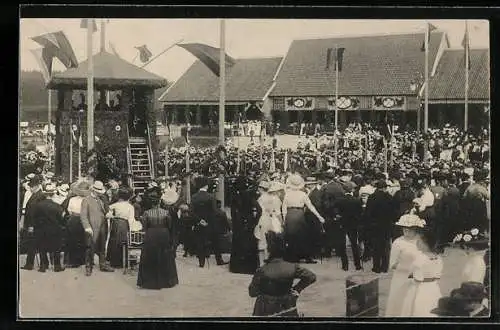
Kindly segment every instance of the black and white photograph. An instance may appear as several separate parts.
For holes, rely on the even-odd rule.
[[[173,318],[233,318],[299,320],[306,318],[379,318],[480,319],[492,315],[490,280],[490,131],[490,27],[488,19],[350,19],[176,18],[80,18],[20,18],[19,44],[18,256],[18,319]]]

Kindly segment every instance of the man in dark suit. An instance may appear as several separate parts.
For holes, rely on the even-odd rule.
[[[198,180],[199,191],[194,194],[191,199],[191,206],[192,212],[196,219],[195,230],[198,242],[197,255],[199,262],[199,267],[204,267],[206,259],[210,254],[210,248],[212,248],[216,259],[217,265],[221,265],[228,264],[222,259],[221,252],[218,248],[218,244],[213,242],[214,234],[217,232],[215,224],[217,211],[216,200],[214,196],[208,192],[210,181],[207,177],[199,177]]]
[[[372,240],[371,244],[373,251],[373,267],[372,271],[376,273],[385,273],[388,271],[391,240],[393,226],[396,221],[396,208],[392,197],[387,191],[387,185],[386,180],[379,180],[376,184],[376,190],[368,199],[365,211],[365,221],[367,221],[367,229]]]
[[[55,184],[47,184],[44,193],[47,197],[33,206],[33,220],[34,230],[40,257],[40,266],[39,271],[44,272],[48,269],[49,264],[48,253],[53,263],[55,272],[59,272],[62,271],[60,253],[62,248],[63,230],[63,209],[55,200],[57,191]]]
[[[34,206],[46,198],[42,191],[42,177],[39,175],[35,175],[30,181],[29,185],[32,194],[28,201],[26,205],[25,216],[23,227],[27,232],[25,245],[26,243],[27,255],[26,262],[22,269],[29,270],[33,270],[34,264],[35,254],[37,250],[37,246],[35,228],[34,224],[35,218]]]
[[[304,257],[306,263],[314,264],[318,262],[312,258],[319,256],[321,248],[321,233],[323,228],[321,224],[317,219],[315,215],[308,209],[305,211],[305,215],[309,228],[309,236],[311,241],[309,250],[304,252]],[[306,180],[306,189],[309,195],[311,202],[314,206],[318,212],[322,213],[321,204],[321,199],[322,195],[321,190],[321,182],[316,181],[316,177],[307,177]]]
[[[92,273],[94,262],[94,256],[97,252],[99,259],[99,267],[102,272],[110,272],[115,271],[106,263],[105,256],[106,243],[108,232],[108,223],[106,217],[109,207],[103,200],[102,195],[106,194],[106,189],[101,181],[95,181],[91,189],[91,194],[82,200],[81,212],[80,216],[83,227],[85,231],[86,241],[86,276],[90,276]]]
[[[324,215],[326,221],[325,224],[325,240],[323,244],[325,251],[324,253],[326,257],[330,257],[337,238],[338,228],[335,219],[337,212],[335,202],[345,194],[341,183],[337,180],[334,171],[326,172],[326,176],[330,181],[321,189],[321,209]]]
[[[348,271],[348,260],[346,252],[346,234],[349,239],[353,253],[354,263],[356,270],[360,270],[362,269],[360,261],[360,253],[358,245],[358,229],[362,213],[362,203],[360,199],[353,196],[353,192],[356,186],[353,182],[349,181],[344,184],[345,195],[339,198],[336,202],[336,207],[338,211],[337,219],[339,226],[338,225],[339,231],[337,253],[341,258],[342,264],[342,268],[344,271]]]

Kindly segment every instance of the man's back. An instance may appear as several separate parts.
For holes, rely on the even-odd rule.
[[[338,211],[341,216],[340,222],[345,226],[355,226],[359,223],[362,213],[362,203],[360,199],[350,195],[344,195],[338,199],[336,203],[336,207]]]
[[[191,204],[194,215],[201,219],[209,220],[207,218],[213,217],[216,212],[216,201],[214,197],[206,191],[199,191],[193,195],[191,199]]]

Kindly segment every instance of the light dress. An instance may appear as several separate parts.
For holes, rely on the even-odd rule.
[[[389,269],[394,269],[391,280],[389,292],[385,312],[385,317],[397,317],[401,316],[402,306],[401,302],[404,300],[407,295],[412,280],[408,278],[411,272],[411,268],[415,259],[415,257],[419,252],[419,251],[416,245],[417,239],[408,239],[403,236],[401,236],[392,243],[390,255]]]
[[[281,214],[281,209],[282,203],[279,197],[275,195],[267,193],[265,193],[257,200],[262,210],[262,213],[258,223],[254,230],[254,235],[258,240],[258,250],[267,250],[267,245],[265,235],[268,231],[272,231],[278,233],[283,232],[283,222]]]
[[[442,295],[439,285],[439,279],[441,278],[443,267],[443,260],[438,256],[431,257],[419,250],[415,257],[415,259],[411,268],[413,276],[405,298],[402,303],[402,308],[401,317],[437,317],[436,314],[430,312],[438,306],[438,302]]]

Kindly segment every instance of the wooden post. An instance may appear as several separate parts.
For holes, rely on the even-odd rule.
[[[219,61],[220,65],[219,86],[220,93],[219,98],[219,143],[222,147],[225,143],[225,100],[226,96],[225,93],[226,83],[225,79],[226,74],[226,70],[225,63],[226,65],[225,50],[225,20],[221,18],[220,23],[220,46]],[[221,202],[221,206],[223,209],[225,205],[224,196],[225,198],[224,187],[224,175],[219,175],[218,194],[218,198]]]
[[[466,37],[465,35],[466,40],[465,51],[465,95],[464,116],[464,131],[467,132],[468,130],[468,101],[469,79],[469,47],[468,42],[469,44],[468,35],[468,28],[467,19],[465,22],[465,31]]]
[[[51,150],[51,140],[50,136],[51,132],[51,117],[52,97],[52,93],[51,89],[48,89],[48,122],[47,139],[46,143],[47,147],[48,165],[49,169],[53,168],[52,167]]]
[[[89,151],[94,148],[94,100],[93,96],[94,88],[93,55],[93,25],[92,19],[87,19],[87,50],[88,64],[87,87],[87,150]]]
[[[69,183],[71,184],[73,181],[73,142],[74,144],[73,137],[74,132],[73,129],[72,118],[71,116],[70,118],[70,133],[69,137],[70,143],[69,150],[70,148],[69,155]],[[71,115],[71,113],[70,111],[70,117]]]

